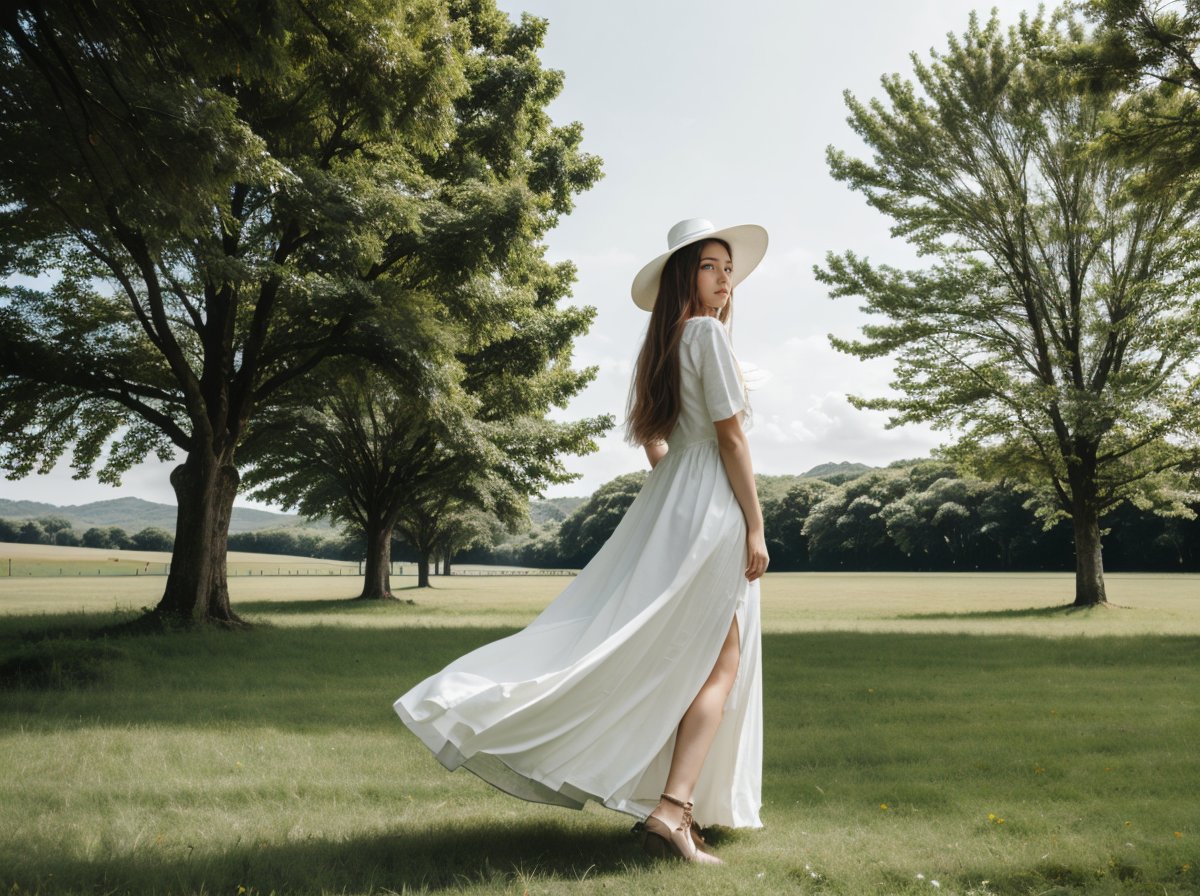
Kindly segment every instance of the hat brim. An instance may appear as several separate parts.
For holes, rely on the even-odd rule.
[[[735,287],[741,282],[758,266],[765,254],[768,243],[767,231],[759,225],[745,224],[702,233],[677,245],[645,265],[634,278],[631,293],[634,303],[643,310],[652,311],[658,294],[662,272],[669,256],[691,244],[713,240],[722,240],[729,245],[734,265],[731,287]]]

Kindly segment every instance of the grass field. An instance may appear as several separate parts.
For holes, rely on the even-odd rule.
[[[47,545],[0,543],[0,578],[60,577],[69,578],[88,578],[108,576],[163,576],[168,573],[171,553],[129,550],[117,550]],[[231,551],[226,559],[230,576],[358,575],[358,563],[349,562]],[[409,563],[407,571],[415,576],[415,566]]]
[[[0,579],[89,579],[113,576],[130,577],[163,577],[170,571],[171,553],[44,545],[31,545],[0,542]],[[227,556],[227,571],[231,578],[254,577],[340,576],[352,578],[361,576],[360,563],[304,557],[231,551]],[[502,567],[465,565],[455,569],[462,574],[524,574],[528,571]],[[392,574],[402,581],[407,577],[415,582],[418,567],[414,561],[392,563]]]
[[[0,579],[0,891],[26,893],[230,894],[319,893],[608,894],[612,893],[859,894],[1195,894],[1200,887],[1200,576],[1110,576],[1111,609],[1064,613],[1072,582],[1062,575],[958,576],[772,574],[764,584],[765,765],[763,831],[715,832],[725,868],[693,868],[646,860],[628,831],[630,819],[592,806],[580,813],[514,801],[465,773],[447,774],[395,719],[389,704],[406,688],[464,651],[522,626],[567,583],[558,578],[435,580],[436,589],[405,592],[416,604],[350,604],[359,582],[349,578],[246,578],[230,582],[235,607],[257,625],[247,631],[94,639],[88,632],[156,601],[163,579]]]

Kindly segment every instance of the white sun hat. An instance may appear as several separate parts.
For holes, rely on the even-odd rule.
[[[668,250],[644,266],[634,278],[631,293],[636,305],[646,311],[652,311],[658,293],[662,271],[668,258],[677,250],[694,243],[714,239],[723,240],[729,245],[733,261],[732,287],[734,287],[748,276],[761,261],[767,249],[768,235],[762,226],[750,224],[738,225],[718,230],[707,219],[686,219],[672,226],[667,234]]]

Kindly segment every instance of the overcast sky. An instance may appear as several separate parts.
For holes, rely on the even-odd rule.
[[[910,53],[944,48],[947,31],[963,32],[972,9],[991,10],[970,0],[861,0],[851,3],[769,0],[610,0],[597,4],[567,0],[497,0],[514,19],[524,11],[549,20],[543,63],[565,73],[565,89],[550,111],[557,123],[581,121],[585,130],[584,148],[603,159],[604,177],[548,238],[551,258],[571,260],[579,267],[573,302],[598,308],[592,330],[576,344],[575,364],[599,367],[596,379],[560,416],[573,417],[610,413],[621,419],[632,365],[648,318],[629,298],[629,284],[641,265],[666,249],[666,230],[680,218],[703,217],[718,226],[759,223],[771,234],[768,255],[758,270],[737,289],[733,335],[735,351],[744,364],[759,369],[750,439],[755,469],[768,474],[800,473],[825,460],[876,464],[925,455],[945,437],[921,427],[885,430],[885,415],[850,407],[845,394],[876,395],[886,390],[891,368],[887,361],[865,363],[833,351],[826,335],[854,336],[864,319],[853,299],[831,301],[811,273],[827,252],[851,249],[875,259],[910,264],[912,252],[889,238],[887,221],[828,173],[823,154],[828,144],[854,151],[862,146],[845,122],[844,90],[864,99],[880,95],[879,78],[887,73],[911,74]],[[127,474],[120,488],[73,480],[65,463],[50,474],[0,484],[0,497],[75,504],[129,495],[173,504],[168,465],[146,463]],[[551,489],[550,496],[589,494],[612,477],[646,466],[642,451],[625,447],[619,427],[602,440],[599,453],[567,462],[580,479]],[[1012,1],[994,4],[1006,25],[1038,4]],[[266,506],[239,498],[238,505]]]

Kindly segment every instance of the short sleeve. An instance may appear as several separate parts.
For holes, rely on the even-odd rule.
[[[696,325],[701,329],[696,338],[701,384],[710,419],[715,422],[726,419],[745,409],[746,405],[745,389],[738,365],[733,353],[725,327],[716,318],[706,318]]]

